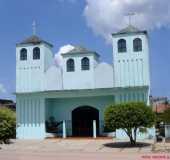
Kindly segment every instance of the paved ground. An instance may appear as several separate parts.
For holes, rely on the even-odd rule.
[[[99,139],[95,140],[91,139],[65,139],[67,140],[59,139],[53,139],[55,140],[31,141],[32,140],[27,141],[19,140],[15,141],[11,144],[7,145],[0,145],[1,149],[0,150],[0,160],[47,160],[45,159],[52,160],[68,160],[66,159],[73,160],[105,160],[122,159],[131,160],[142,159],[146,160],[149,159],[158,159],[158,156],[165,156],[161,158],[170,160],[170,154],[168,158],[168,153],[158,153],[155,155],[152,151],[153,147],[152,146],[152,142],[148,141],[143,144],[139,143],[137,147],[129,147],[128,143],[119,142],[109,139]]]

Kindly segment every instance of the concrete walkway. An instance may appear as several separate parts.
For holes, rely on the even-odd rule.
[[[82,160],[87,159],[85,160],[98,159],[96,160],[104,159],[108,159],[106,160],[113,159],[130,159],[132,160],[138,158],[142,159],[146,159],[147,158],[142,156],[149,154],[148,155],[152,154],[152,141],[148,141],[143,144],[139,143],[138,147],[129,147],[129,143],[119,142],[114,141],[116,140],[106,139],[96,139],[98,140],[90,139],[54,139],[52,140],[45,140],[41,141],[33,140],[17,140],[12,142],[14,143],[7,145],[0,145],[1,149],[0,150],[0,160],[28,160],[26,159],[33,160],[37,160],[41,159],[42,160],[46,159],[51,160],[55,159],[58,160],[68,160],[66,159],[73,160]]]

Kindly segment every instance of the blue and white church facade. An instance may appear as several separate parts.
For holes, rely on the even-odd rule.
[[[117,33],[112,34],[113,46],[113,54],[109,56],[113,59],[111,64],[100,62],[100,57],[98,53],[79,46],[77,46],[67,53],[62,54],[63,59],[63,63],[62,67],[59,67],[54,64],[54,55],[52,51],[52,45],[45,41],[34,35],[27,39],[16,45],[16,86],[17,120],[17,138],[22,139],[43,139],[52,134],[61,135],[64,131],[66,136],[92,136],[94,133],[94,125],[96,128],[96,135],[105,135],[104,124],[104,112],[107,106],[111,104],[133,101],[141,101],[149,104],[150,85],[149,68],[149,47],[147,31],[142,31],[132,26],[129,26]],[[122,138],[125,136],[123,132],[119,130],[115,133],[117,138]],[[49,125],[50,121],[56,122],[57,130],[51,127],[51,132]],[[146,138],[153,135],[150,131],[142,137]],[[64,125],[65,130],[62,129]]]

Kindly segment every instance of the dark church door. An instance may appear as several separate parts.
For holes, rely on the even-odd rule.
[[[96,109],[92,107],[85,106],[83,107],[79,107],[72,111],[72,134],[73,136],[77,136],[88,137],[93,136],[93,120],[96,120],[97,136],[99,133],[99,111]]]

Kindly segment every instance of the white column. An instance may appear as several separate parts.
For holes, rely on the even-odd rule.
[[[66,138],[66,123],[64,119],[63,121],[63,128],[62,126],[63,130],[63,138]]]
[[[93,138],[96,138],[96,120],[93,120]]]

